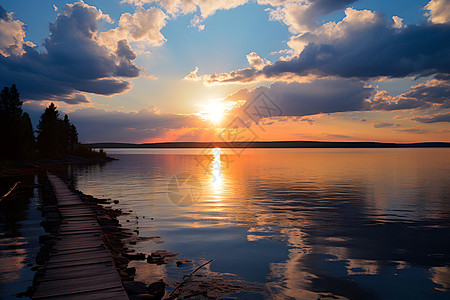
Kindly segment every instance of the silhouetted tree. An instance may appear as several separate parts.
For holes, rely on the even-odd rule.
[[[76,125],[71,124],[70,126],[69,137],[69,150],[73,153],[76,149],[79,143],[78,132],[75,126]]]
[[[61,153],[61,146],[57,144],[59,140],[58,131],[58,125],[60,124],[59,113],[57,110],[55,105],[52,102],[49,107],[45,109],[38,124],[37,129],[38,136],[37,137],[37,145],[40,155],[46,157],[54,157]]]
[[[20,151],[19,155],[23,158],[32,158],[36,145],[35,139],[34,132],[31,120],[28,113],[24,112],[21,116],[19,130],[20,128],[19,135],[19,147]]]
[[[28,114],[24,114],[22,108],[22,102],[20,99],[20,95],[14,83],[11,87],[12,88],[4,87],[0,94],[0,139],[2,142],[2,147],[0,147],[0,153],[2,158],[13,159],[32,156],[31,155],[34,150],[34,134],[30,119]]]
[[[74,154],[78,144],[78,134],[75,125],[71,124],[67,115],[64,116],[64,120],[59,118],[59,113],[56,107],[52,102],[49,107],[44,110],[38,125],[38,131],[37,143],[40,155],[43,157],[58,157],[64,154]]]

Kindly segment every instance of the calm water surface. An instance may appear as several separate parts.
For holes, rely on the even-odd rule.
[[[16,299],[16,294],[24,292],[32,285],[35,272],[31,268],[36,265],[35,258],[40,249],[39,236],[46,234],[39,222],[44,221],[38,208],[40,205],[40,189],[32,186],[39,184],[39,180],[37,175],[33,176],[22,176],[19,178],[12,178],[2,179],[0,185],[1,195],[7,192],[17,181],[21,181],[21,185],[17,191],[0,203],[0,299]]]
[[[137,251],[149,253],[154,250],[162,249],[180,253],[180,258],[194,259],[189,269],[178,268],[173,264],[156,266],[145,263],[138,266],[138,279],[151,282],[162,278],[171,285],[204,261],[214,259],[213,263],[207,267],[208,271],[235,275],[246,281],[259,284],[265,288],[263,293],[244,296],[258,298],[299,299],[304,291],[328,292],[354,299],[450,299],[450,149],[248,149],[238,156],[231,150],[218,150],[172,149],[110,149],[107,154],[121,159],[102,166],[75,167],[72,171],[79,189],[88,194],[120,201],[115,207],[133,212],[121,218],[122,225],[139,230],[141,236],[159,236],[153,240],[139,242],[135,247]],[[180,173],[191,174],[193,187],[180,186],[179,194],[190,193],[179,205],[174,205],[174,177],[183,178]]]

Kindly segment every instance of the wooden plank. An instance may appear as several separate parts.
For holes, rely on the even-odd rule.
[[[112,259],[110,253],[104,252],[94,251],[92,252],[84,252],[78,253],[62,254],[54,255],[50,258],[49,263],[53,264],[61,262],[80,261],[90,261],[99,258],[108,258]]]
[[[54,273],[47,272],[43,280],[40,280],[40,282],[57,280],[61,280],[77,278],[89,276],[96,276],[104,274],[117,275],[117,271],[112,269],[111,267],[103,264],[98,264],[91,268],[87,269],[86,266],[77,266],[80,270],[70,270],[70,268],[60,269],[52,269],[47,271],[53,271],[57,270],[59,272],[52,272]]]
[[[89,292],[100,290],[104,290],[108,288],[112,288],[123,287],[119,279],[118,281],[116,276],[108,274],[101,275],[78,278],[62,280],[46,281],[40,283],[39,288],[34,295],[34,299],[38,299],[46,297],[51,297],[74,294],[76,293]]]
[[[91,246],[93,247],[86,248],[86,247],[75,249],[59,250],[55,251],[53,255],[59,255],[73,253],[87,252],[101,250],[110,252],[101,246]]]
[[[107,299],[110,300],[112,299],[117,300],[128,299],[127,295],[126,294],[122,288],[109,288],[107,289],[94,291],[74,294],[70,295],[65,295],[54,297],[49,297],[45,299],[54,299],[73,300],[77,300],[81,299],[86,300],[95,300],[99,299],[103,300]]]
[[[67,251],[84,249],[88,249],[98,247],[102,247],[103,243],[102,245],[88,245],[84,244],[74,245],[69,244],[67,245],[61,245],[57,244],[54,248],[56,252],[63,251]]]
[[[81,261],[74,261],[62,262],[52,263],[47,265],[47,269],[64,268],[74,266],[90,265],[94,264],[103,263],[108,263],[112,262],[112,257],[99,257],[101,258],[97,258]]]
[[[83,240],[79,241],[77,240],[65,241],[61,241],[61,243],[57,243],[57,246],[61,246],[59,248],[57,247],[54,249],[73,248],[79,247],[78,248],[84,247],[101,246],[104,244],[102,240],[97,240],[91,239],[93,240]]]
[[[70,230],[63,230],[58,233],[61,235],[70,235],[87,234],[93,234],[91,233],[99,234],[100,236],[101,230],[99,229],[89,229],[79,230],[74,229]]]

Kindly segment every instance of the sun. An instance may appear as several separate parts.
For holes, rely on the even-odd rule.
[[[215,125],[219,125],[224,118],[227,110],[227,105],[219,99],[211,99],[213,100],[209,100],[207,104],[203,106],[204,108],[202,112],[203,118],[211,122]]]

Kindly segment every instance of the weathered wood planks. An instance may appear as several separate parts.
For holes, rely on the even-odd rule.
[[[85,300],[94,299],[129,299],[122,285],[120,277],[113,263],[111,253],[104,246],[100,227],[93,212],[76,194],[69,190],[64,182],[52,174],[47,174],[58,201],[58,208],[62,217],[62,221],[53,254],[47,263],[44,277],[39,280],[39,285],[32,299],[81,299]]]

